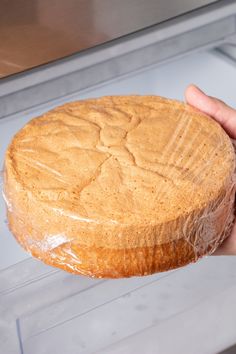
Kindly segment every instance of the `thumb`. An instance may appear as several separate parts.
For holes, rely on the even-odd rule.
[[[209,96],[202,92],[200,89],[193,85],[190,85],[185,92],[185,96],[187,103],[195,107],[205,113],[209,115],[217,121],[221,125],[231,138],[236,139],[236,110],[228,106],[223,102],[215,98]]]

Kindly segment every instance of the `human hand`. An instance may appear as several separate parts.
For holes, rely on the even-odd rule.
[[[223,102],[213,97],[208,96],[195,86],[191,85],[186,89],[185,94],[186,102],[212,117],[214,119],[220,124],[231,138],[236,139],[236,110],[228,106]],[[231,234],[216,251],[214,254],[217,255],[236,255],[236,221]]]

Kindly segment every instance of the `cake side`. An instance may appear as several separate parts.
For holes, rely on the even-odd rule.
[[[196,225],[196,215],[192,215],[190,224],[179,223],[177,229],[175,221],[175,232],[181,231],[182,237],[172,241],[147,247],[121,248],[96,247],[79,244],[74,240],[70,241],[63,235],[56,234],[47,239],[42,244],[41,234],[37,235],[37,231],[33,230],[32,226],[27,225],[27,221],[22,221],[12,212],[8,212],[9,227],[15,237],[24,249],[33,256],[52,266],[58,267],[68,272],[100,278],[115,278],[146,275],[166,271],[180,267],[196,261],[205,255],[210,254],[230,235],[233,226],[234,216],[234,204],[232,194],[227,193],[220,196],[218,200],[225,200],[217,210],[209,209],[204,213],[209,217],[211,222],[201,223],[201,227]],[[216,231],[212,233],[211,227]]]

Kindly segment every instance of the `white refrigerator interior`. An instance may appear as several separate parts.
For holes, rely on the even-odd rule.
[[[236,342],[236,257],[209,257],[197,263],[171,272],[140,278],[112,280],[98,280],[75,276],[46,266],[33,259],[19,247],[7,227],[4,202],[1,197],[0,207],[0,353],[44,354],[53,353],[86,354],[90,353],[113,354],[215,354]],[[57,105],[73,100],[105,95],[134,94],[153,94],[183,100],[185,87],[191,83],[197,84],[210,95],[218,97],[233,106],[236,101],[236,65],[214,51],[210,52],[198,52],[162,65],[154,66],[98,86],[31,109],[0,120],[0,166],[3,167],[4,153],[12,137],[27,121]]]

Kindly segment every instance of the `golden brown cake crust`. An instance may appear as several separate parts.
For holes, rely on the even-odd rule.
[[[6,153],[5,166],[4,189],[9,205],[9,222],[11,230],[23,247],[45,262],[73,272],[102,277],[114,277],[140,275],[171,269],[188,263],[211,251],[229,234],[233,219],[235,157],[231,141],[219,125],[207,116],[182,103],[154,96],[115,96],[69,103],[32,120],[14,137]]]

